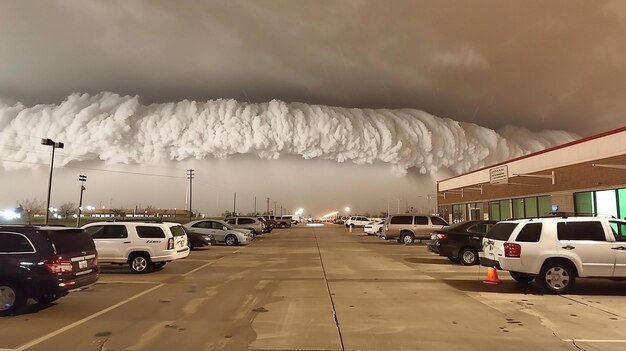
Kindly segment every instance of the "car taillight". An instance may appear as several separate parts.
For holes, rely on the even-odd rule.
[[[505,242],[504,245],[504,249],[505,257],[515,257],[519,258],[521,255],[521,245],[518,244]]]
[[[433,233],[437,235],[436,236],[437,240],[444,240],[446,239],[446,235],[445,232],[440,231],[436,231]]]
[[[92,267],[97,267],[98,263],[98,258],[97,253],[96,255],[92,261]]]
[[[60,274],[70,272],[72,272],[73,268],[72,264],[71,259],[67,258],[56,257],[51,259],[44,260],[43,264],[47,271],[52,274]]]
[[[168,250],[174,249],[174,238],[169,238],[168,240],[168,244],[167,246]]]

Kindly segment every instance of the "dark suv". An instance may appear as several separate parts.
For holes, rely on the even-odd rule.
[[[99,276],[99,269],[97,263],[97,254],[93,240],[84,230],[75,228],[23,226],[14,226],[0,225],[0,316],[13,314],[25,304],[28,298],[32,298],[39,303],[47,304],[73,291],[83,289],[95,283]]]

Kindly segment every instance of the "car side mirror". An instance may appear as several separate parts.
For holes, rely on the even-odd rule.
[[[225,226],[223,226],[222,230],[227,230],[229,229]]]

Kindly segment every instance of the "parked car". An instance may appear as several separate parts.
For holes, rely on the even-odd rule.
[[[0,226],[0,316],[15,314],[26,303],[28,298],[33,298],[37,303],[48,304],[73,291],[84,289],[96,283],[99,277],[98,259],[96,248],[92,239],[84,230],[74,228],[24,226]]]
[[[267,219],[264,217],[257,217],[256,219],[263,223],[264,225],[263,229],[263,233],[271,233],[273,229],[274,225],[275,222],[273,220],[271,221]]]
[[[344,225],[345,223],[345,221],[341,218],[337,218],[332,221],[333,224],[337,224]]]
[[[265,224],[259,220],[253,217],[230,217],[223,220],[234,228],[245,229],[252,231],[255,236],[260,235],[264,232],[265,228]]]
[[[488,230],[496,224],[496,221],[473,220],[458,223],[433,232],[431,235],[431,240],[428,244],[428,249],[442,256],[447,257],[450,261],[462,263],[464,265],[475,265],[479,263],[479,257],[478,253],[482,250],[482,240]]]
[[[188,247],[192,250],[197,248],[215,245],[216,243],[215,237],[211,234],[205,234],[193,232],[183,227],[187,236]]]
[[[190,250],[188,246],[187,236],[182,226],[178,223],[151,221],[142,222],[124,221],[116,221],[112,222],[98,222],[90,223],[82,227],[91,237],[95,243],[100,263],[121,264],[128,264],[132,273],[146,273],[152,268],[162,268],[166,263],[185,258],[189,255]]]
[[[276,216],[275,218],[276,224],[276,228],[290,228],[292,224],[291,220],[291,216]]]
[[[374,220],[369,222],[364,228],[364,232],[369,235],[377,235],[380,231],[381,233],[384,223],[384,219],[377,219],[379,220]]]
[[[534,280],[536,285],[545,292],[559,294],[568,292],[575,283],[576,277],[599,277],[615,279],[626,279],[626,221],[611,218],[597,217],[576,217],[561,216],[552,218],[542,218],[502,221],[495,225],[483,239],[483,251],[480,256],[480,264],[508,271],[515,280],[521,283],[529,283]]]
[[[425,240],[429,240],[433,230],[441,229],[446,226],[449,226],[447,222],[438,216],[422,215],[414,215],[407,214],[403,215],[393,215],[386,218],[381,237],[386,240],[395,239],[399,242],[406,244],[412,244],[416,239]]]
[[[229,224],[221,220],[213,219],[204,219],[190,222],[183,225],[187,230],[197,233],[214,235],[215,240],[219,243],[224,243],[228,246],[231,246],[250,243],[253,239],[254,235],[250,230],[244,229],[236,229]]]
[[[364,227],[371,221],[369,218],[361,216],[352,216],[343,224],[347,227],[353,227],[351,228],[358,227]]]

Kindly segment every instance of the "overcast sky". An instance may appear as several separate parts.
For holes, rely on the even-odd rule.
[[[623,126],[626,103],[626,1],[356,1],[69,1],[0,1],[0,7],[0,100],[9,105],[19,101],[28,106],[41,103],[58,104],[74,92],[96,94],[104,90],[124,95],[138,95],[142,104],[225,98],[254,103],[273,100],[358,108],[418,109],[439,117],[472,123],[498,130],[510,124],[536,131],[548,129],[563,130],[584,136]],[[14,172],[0,177],[4,185],[18,180]],[[361,175],[368,165],[354,171]]]

